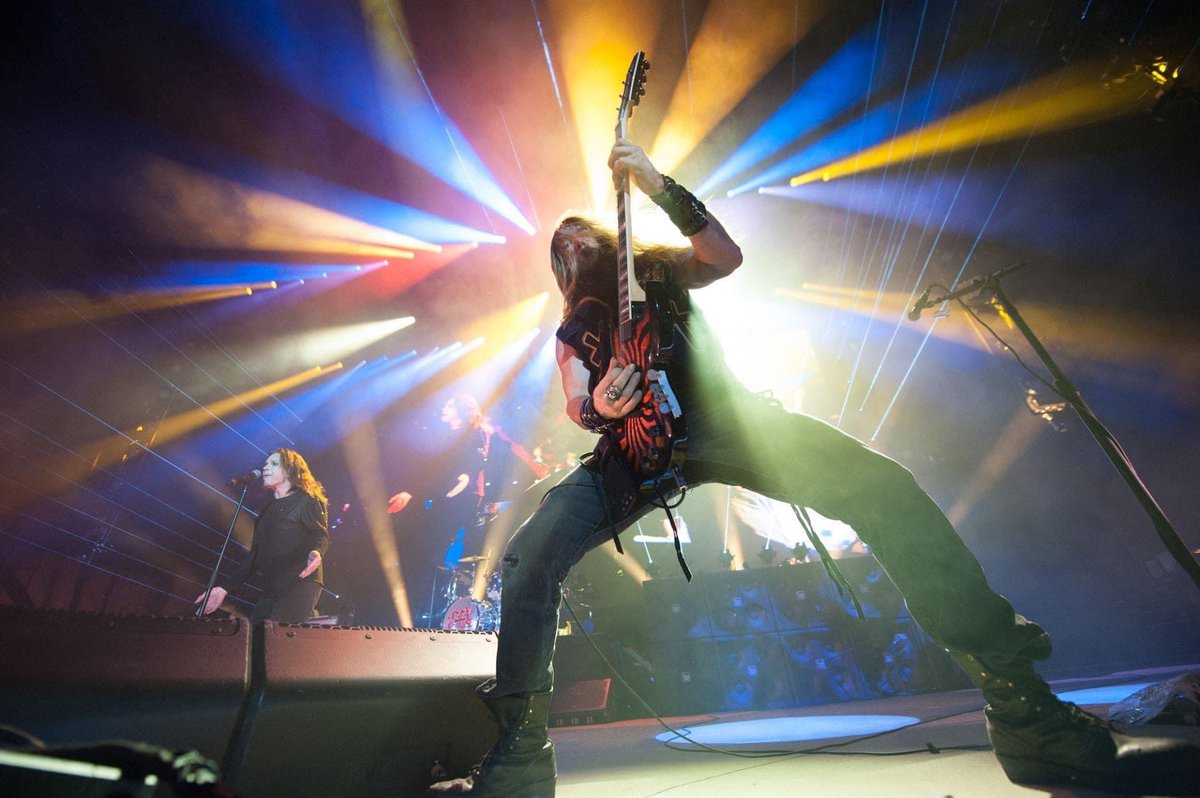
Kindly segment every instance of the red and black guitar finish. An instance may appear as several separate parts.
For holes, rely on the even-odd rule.
[[[686,443],[686,428],[682,410],[669,382],[668,372],[675,347],[674,329],[684,322],[662,296],[663,274],[643,275],[645,289],[635,275],[633,237],[629,214],[629,186],[627,180],[617,195],[618,241],[619,328],[614,333],[612,350],[620,365],[635,364],[641,376],[643,395],[639,406],[612,429],[611,436],[636,477],[641,481],[653,479],[673,470],[678,482]],[[648,63],[640,50],[633,58],[626,77],[616,128],[617,138],[628,138],[628,120],[643,94]],[[656,380],[649,380],[649,370],[656,372]]]

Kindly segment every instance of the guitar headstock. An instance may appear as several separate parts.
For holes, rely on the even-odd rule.
[[[645,91],[646,73],[651,64],[646,60],[644,51],[638,50],[632,59],[626,75],[618,116],[618,120],[627,120],[632,114],[633,108],[637,106]]]

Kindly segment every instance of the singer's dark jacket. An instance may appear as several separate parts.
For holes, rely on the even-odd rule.
[[[264,596],[278,596],[303,582],[323,583],[323,564],[303,581],[298,576],[306,568],[309,551],[317,550],[324,557],[329,545],[327,509],[322,502],[302,491],[296,490],[286,496],[271,501],[257,519],[249,556],[223,583],[230,592],[240,586],[254,574],[262,574],[257,583],[262,589]]]

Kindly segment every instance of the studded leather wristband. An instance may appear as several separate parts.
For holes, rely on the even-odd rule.
[[[682,234],[689,237],[699,232],[707,226],[709,221],[705,205],[688,190],[666,175],[663,175],[664,187],[663,191],[650,197],[651,201],[665,211],[672,222]]]
[[[607,429],[612,425],[613,421],[601,415],[596,409],[594,403],[593,399],[590,395],[584,399],[579,408],[579,419],[583,427],[592,432],[602,432]]]

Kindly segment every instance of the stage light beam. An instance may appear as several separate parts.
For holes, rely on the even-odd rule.
[[[863,151],[795,176],[789,181],[791,186],[830,180],[934,155],[1080,126],[1130,113],[1141,107],[1148,108],[1154,99],[1134,81],[1105,87],[1096,78],[1103,67],[1086,63],[1072,65],[988,100],[981,102]]]
[[[615,195],[610,172],[606,166],[608,153],[613,145],[617,103],[631,56],[656,39],[659,26],[664,22],[661,7],[632,0],[613,0],[604,4],[583,4],[568,0],[551,0],[551,37],[556,44],[554,51],[563,61],[562,72],[574,128],[579,144],[593,212],[615,207]],[[637,141],[637,118],[635,113],[632,128]],[[653,68],[654,54],[649,52],[648,57]]]
[[[347,356],[415,324],[415,316],[403,316],[397,318],[332,327],[287,337],[276,341],[277,347],[289,349],[288,354],[298,362],[324,362],[334,358]]]
[[[822,17],[829,5],[811,0],[799,0],[795,3],[781,3],[776,0],[714,0],[707,5],[701,26],[691,45],[686,68],[691,78],[677,82],[667,113],[650,150],[652,160],[663,172],[672,172],[767,73]],[[692,93],[690,85],[706,87],[703,92]]]
[[[373,257],[412,259],[414,251],[440,251],[438,246],[369,222],[246,183],[204,172],[162,157],[150,156],[119,185],[115,201],[143,220],[146,230],[167,243],[186,247]]]

